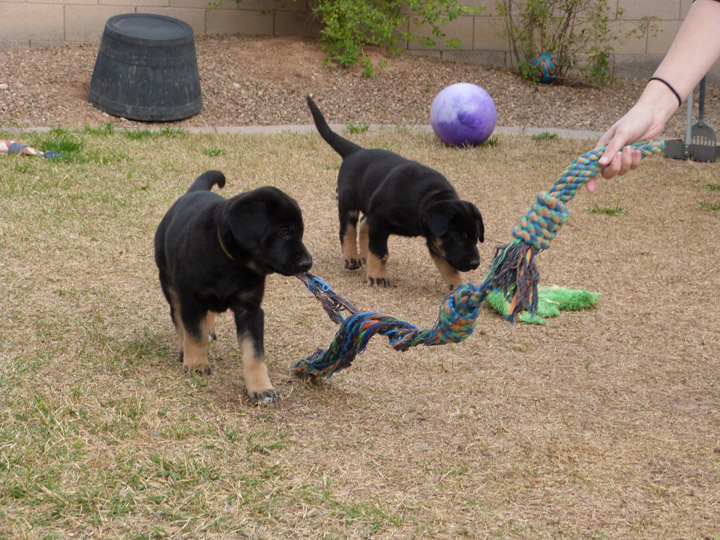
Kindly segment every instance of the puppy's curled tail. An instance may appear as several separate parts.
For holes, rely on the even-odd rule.
[[[306,96],[306,101],[313,117],[314,122],[319,133],[322,137],[340,156],[344,158],[348,155],[362,149],[363,148],[337,134],[330,128],[321,112],[313,100],[310,96]]]
[[[221,171],[215,170],[209,170],[198,177],[193,183],[188,190],[188,193],[196,191],[210,191],[214,185],[218,185],[220,189],[223,188],[225,184],[225,176]]]

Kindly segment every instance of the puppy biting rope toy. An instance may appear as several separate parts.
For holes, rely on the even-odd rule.
[[[431,329],[423,330],[384,313],[374,312],[361,312],[331,289],[323,280],[307,272],[296,275],[321,303],[333,322],[341,325],[328,349],[321,349],[294,364],[296,375],[313,378],[331,377],[334,373],[350,366],[356,355],[362,353],[374,334],[387,335],[391,348],[402,351],[421,344],[428,346],[462,342],[472,334],[480,306],[490,293],[501,292],[509,303],[508,320],[514,323],[521,312],[528,309],[532,314],[537,307],[539,274],[534,258],[537,253],[550,247],[550,242],[570,216],[565,204],[575,196],[578,189],[602,169],[597,163],[605,148],[600,148],[589,152],[575,159],[549,191],[540,192],[528,212],[513,230],[514,239],[508,245],[497,248],[489,272],[479,286],[469,283],[461,284],[443,298],[435,325]],[[640,151],[643,158],[661,151],[665,141],[655,139],[651,141],[632,144],[633,148]],[[346,318],[341,315],[342,310],[350,313]]]

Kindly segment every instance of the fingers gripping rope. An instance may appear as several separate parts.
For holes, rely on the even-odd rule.
[[[327,283],[310,273],[304,273],[297,276],[320,302],[331,319],[341,325],[329,348],[325,350],[321,349],[294,364],[296,374],[308,377],[330,377],[335,372],[350,366],[356,355],[363,352],[372,336],[379,333],[387,337],[392,348],[402,351],[421,344],[429,346],[461,342],[472,334],[480,306],[491,292],[502,292],[510,304],[508,320],[515,322],[522,311],[529,309],[532,313],[537,308],[539,273],[534,259],[537,253],[547,248],[569,216],[566,205],[575,195],[578,189],[602,168],[596,163],[605,149],[600,147],[575,159],[550,190],[539,193],[527,214],[513,230],[514,240],[506,246],[498,247],[488,273],[480,286],[469,283],[461,284],[443,299],[435,325],[431,329],[423,330],[387,314],[359,312],[353,305],[333,291]],[[655,140],[631,145],[645,157],[663,150],[663,140]],[[344,319],[340,311],[347,311],[350,315]]]

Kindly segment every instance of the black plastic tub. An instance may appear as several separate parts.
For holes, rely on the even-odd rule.
[[[105,26],[90,84],[88,99],[95,107],[112,115],[140,121],[171,121],[186,118],[195,114],[202,108],[202,102],[193,31],[187,23],[171,17],[152,14],[131,13],[114,16],[108,19]]]

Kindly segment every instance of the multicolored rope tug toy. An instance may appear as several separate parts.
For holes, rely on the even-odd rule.
[[[308,272],[297,276],[320,302],[332,320],[341,325],[328,349],[321,349],[294,364],[296,375],[313,378],[330,377],[336,372],[349,367],[356,356],[364,351],[373,334],[387,335],[391,348],[402,351],[421,344],[428,346],[462,342],[473,333],[479,309],[490,293],[501,292],[509,303],[507,319],[514,323],[522,311],[528,310],[533,314],[537,307],[539,274],[535,261],[535,254],[550,247],[550,243],[569,216],[566,206],[582,185],[597,174],[601,168],[597,163],[605,148],[600,147],[575,159],[549,191],[540,192],[528,212],[513,230],[514,240],[507,245],[497,248],[489,271],[479,287],[469,282],[460,285],[443,298],[435,325],[431,329],[421,330],[413,325],[384,313],[374,312],[361,312],[331,289],[327,283]],[[643,158],[661,151],[664,145],[662,139],[630,145],[640,151]],[[350,314],[346,318],[341,315],[342,310]]]

